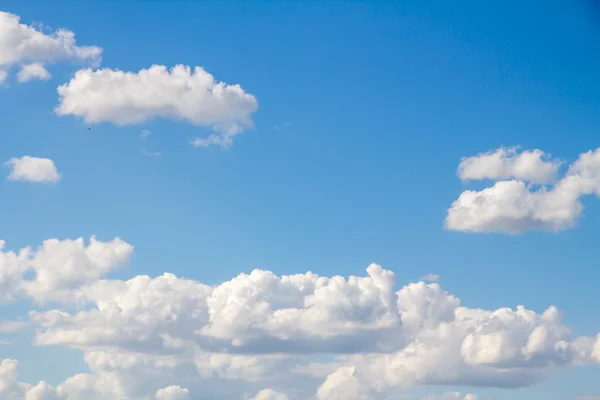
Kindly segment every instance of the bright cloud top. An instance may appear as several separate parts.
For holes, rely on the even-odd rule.
[[[516,148],[506,148],[502,147],[493,152],[483,153],[476,156],[464,158],[461,161],[458,170],[458,176],[462,181],[487,179],[494,180],[516,179],[528,182],[542,184],[552,182],[555,178],[561,163],[560,161],[551,159],[549,155],[540,150],[525,151],[518,153]]]
[[[594,194],[600,197],[600,148],[582,154],[569,167],[564,176],[549,187],[545,186],[535,188],[532,184],[552,181],[560,162],[553,160],[542,161],[544,153],[538,150],[520,153],[508,153],[504,149],[462,160],[458,175],[463,179],[514,179],[498,181],[492,186],[479,191],[471,190],[464,191],[448,210],[445,224],[448,229],[460,231],[481,232],[496,232],[513,234],[531,230],[559,231],[573,227],[583,210],[580,200],[581,196]]]
[[[20,17],[10,13],[0,11],[0,70],[7,70],[15,66],[21,66],[19,77],[19,82],[26,82],[34,78],[45,79],[51,77],[44,67],[44,63],[54,63],[62,61],[85,61],[97,66],[101,60],[102,49],[95,46],[77,46],[74,33],[65,29],[60,29],[54,32],[45,33],[30,26],[20,23]]]
[[[29,312],[30,320],[37,326],[35,344],[61,346],[81,350],[92,373],[75,375],[54,388],[42,382],[34,386],[17,382],[15,360],[4,360],[0,369],[0,398],[6,389],[29,395],[35,391],[61,399],[178,399],[243,398],[286,400],[382,399],[393,392],[420,385],[453,385],[514,388],[527,386],[544,379],[548,372],[578,364],[600,364],[600,337],[575,337],[561,319],[559,310],[552,306],[540,314],[521,306],[494,310],[472,309],[461,305],[459,299],[442,290],[437,283],[414,282],[396,290],[396,275],[375,264],[368,266],[366,276],[325,277],[310,273],[280,276],[259,269],[214,286],[166,273],[154,278],[142,275],[127,280],[109,279],[103,277],[129,260],[134,247],[117,238],[109,242],[49,239],[35,251],[28,247],[16,252],[0,250],[0,298],[44,301],[48,307],[55,303],[61,307]],[[474,399],[473,395],[455,395],[454,399]],[[29,270],[34,272],[33,278],[25,278]]]
[[[96,123],[107,122],[122,126],[142,123],[158,117],[179,120],[185,120],[195,125],[211,127],[215,132],[206,139],[196,139],[192,142],[197,146],[219,145],[226,148],[232,144],[232,138],[253,125],[251,114],[257,110],[258,102],[254,96],[246,92],[238,85],[233,85],[215,81],[213,76],[200,67],[191,68],[183,65],[177,65],[169,70],[166,66],[154,65],[149,68],[134,72],[127,72],[105,68],[97,70],[85,69],[78,71],[70,82],[58,87],[60,103],[55,110],[58,115],[72,115],[81,117],[88,123]]]
[[[8,179],[12,181],[24,181],[36,183],[57,183],[60,179],[60,175],[53,160],[46,158],[40,158],[28,156],[24,156],[20,158],[13,158],[5,163],[5,166],[12,168],[10,173]]]

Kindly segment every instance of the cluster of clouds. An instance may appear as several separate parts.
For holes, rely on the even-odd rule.
[[[51,75],[46,68],[46,64],[53,64],[58,62],[71,61],[88,62],[97,66],[101,61],[102,49],[95,46],[77,46],[74,33],[63,28],[53,32],[45,33],[40,29],[20,23],[20,16],[0,11],[0,81],[4,82],[8,77],[8,72],[15,68],[19,69],[17,77],[19,82],[26,82],[36,79],[46,80],[50,79]]]
[[[49,80],[52,76],[46,67],[60,62],[74,62],[90,64],[85,68],[77,71],[69,82],[58,86],[59,103],[54,110],[58,116],[75,116],[81,118],[88,124],[109,123],[119,126],[140,124],[158,118],[187,122],[197,126],[210,128],[213,132],[206,138],[194,138],[191,142],[194,146],[203,147],[213,146],[228,147],[232,145],[234,137],[253,126],[251,115],[259,109],[255,96],[244,91],[239,85],[216,81],[214,77],[201,67],[153,65],[138,71],[125,71],[109,68],[99,68],[103,49],[96,46],[77,46],[74,33],[66,29],[46,30],[21,23],[19,16],[0,11],[0,83],[7,82],[11,70],[18,69],[17,82],[22,83],[34,80]]]
[[[515,234],[533,230],[560,231],[573,227],[582,214],[583,206],[580,201],[583,196],[590,195],[600,196],[600,148],[580,154],[578,158],[567,167],[563,161],[554,158],[540,150],[525,151],[519,152],[517,148],[500,148],[496,150],[465,158],[459,163],[458,176],[462,181],[487,180],[495,181],[492,186],[481,190],[465,190],[452,204],[448,210],[445,222],[446,227],[451,230],[475,232],[494,232]],[[561,177],[560,170],[564,165],[565,170]]]
[[[36,346],[60,346],[81,351],[91,372],[73,376],[55,387],[43,382],[27,384],[18,381],[15,360],[3,360],[0,369],[0,397],[35,399],[200,399],[223,398],[292,400],[383,399],[421,385],[521,388],[542,381],[550,372],[573,365],[600,364],[600,336],[574,336],[555,306],[539,314],[522,306],[492,310],[475,309],[462,306],[458,298],[444,291],[437,283],[414,282],[398,288],[395,274],[375,264],[368,266],[365,276],[325,277],[312,273],[278,276],[269,271],[255,270],[214,286],[166,273],[155,277],[139,275],[127,280],[105,278],[129,262],[135,248],[118,237],[106,242],[92,237],[89,241],[48,239],[35,249],[28,247],[15,251],[6,250],[4,242],[0,254],[0,298],[3,302],[30,301],[37,307],[27,315],[27,322],[35,327]],[[475,400],[474,394],[445,393],[441,399]]]
[[[37,247],[8,250],[5,242],[0,240],[0,306],[16,302],[31,304],[32,310],[20,321],[0,321],[0,343],[6,343],[2,335],[33,327],[37,346],[59,346],[80,351],[89,369],[53,386],[43,381],[28,384],[19,380],[17,359],[0,359],[0,398],[35,400],[125,399],[148,400],[205,399],[284,400],[389,399],[422,385],[521,388],[540,382],[553,371],[580,365],[600,364],[600,336],[577,336],[562,322],[560,310],[553,306],[540,313],[522,307],[487,310],[462,306],[459,298],[441,289],[436,274],[426,274],[421,281],[399,286],[395,274],[376,264],[369,265],[364,276],[320,276],[310,272],[279,276],[266,269],[243,273],[215,286],[168,273],[158,276],[137,275],[129,279],[110,278],[111,274],[129,263],[135,247],[118,237],[105,241],[95,238],[49,239]],[[153,65],[135,72],[100,67],[102,48],[76,45],[74,32],[63,29],[47,32],[21,23],[18,16],[0,11],[0,81],[6,82],[14,70],[19,83],[53,78],[47,67],[60,62],[89,63],[56,89],[60,100],[54,111],[58,116],[76,116],[91,124],[137,125],[159,118],[184,121],[213,130],[209,137],[192,139],[193,146],[231,146],[234,137],[253,126],[252,115],[259,108],[256,98],[238,86],[218,81],[202,67]],[[530,230],[562,230],[573,226],[582,213],[581,196],[600,195],[600,149],[583,153],[570,166],[540,150],[520,151],[516,148],[502,148],[461,160],[457,174],[462,181],[495,181],[490,188],[464,191],[448,210],[445,227],[457,231],[518,233]],[[57,183],[61,178],[53,159],[25,156],[7,161],[10,181]],[[453,392],[429,395],[419,400],[479,400],[477,394]],[[147,138],[151,131],[143,130],[140,137]]]

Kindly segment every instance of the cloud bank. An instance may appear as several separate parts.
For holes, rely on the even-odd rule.
[[[166,273],[156,277],[139,275],[127,280],[108,279],[104,276],[129,262],[134,246],[118,238],[106,242],[93,238],[87,243],[82,239],[49,239],[35,249],[28,247],[15,251],[1,250],[0,259],[0,299],[45,305],[44,309],[32,309],[28,318],[36,327],[35,343],[40,346],[60,346],[80,350],[92,373],[75,375],[54,387],[42,382],[32,386],[18,381],[15,360],[3,360],[0,395],[8,390],[37,398],[80,399],[218,398],[293,399],[384,399],[386,395],[422,385],[521,388],[541,381],[552,371],[573,366],[600,363],[600,336],[578,337],[561,321],[561,313],[553,305],[540,314],[521,306],[491,310],[462,307],[458,298],[444,291],[437,283],[413,282],[398,288],[395,274],[373,263],[362,277],[323,277],[310,272],[281,276],[259,269],[214,286]]]

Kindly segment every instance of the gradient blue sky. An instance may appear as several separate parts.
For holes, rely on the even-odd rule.
[[[0,160],[27,153],[54,159],[63,178],[57,185],[29,185],[1,180],[0,234],[14,250],[50,238],[97,237],[106,241],[117,235],[135,245],[135,257],[128,267],[112,275],[123,279],[136,274],[157,275],[167,271],[214,285],[259,267],[282,275],[309,270],[323,276],[362,274],[371,261],[395,272],[400,283],[414,282],[427,273],[440,274],[440,285],[468,306],[492,309],[523,304],[539,313],[552,304],[564,312],[564,322],[580,335],[595,335],[600,329],[598,278],[600,204],[595,197],[584,199],[585,213],[574,228],[560,233],[532,232],[520,235],[476,234],[447,231],[442,227],[447,208],[466,187],[455,175],[460,158],[509,145],[540,149],[572,162],[580,153],[597,147],[600,128],[600,11],[592,1],[573,0],[481,2],[407,1],[336,2],[75,1],[63,2],[3,0],[1,9],[21,16],[23,23],[41,22],[53,28],[65,27],[75,32],[78,43],[104,47],[102,66],[135,71],[153,64],[202,66],[219,80],[240,85],[259,100],[254,127],[238,137],[230,149],[191,147],[189,139],[209,132],[187,123],[159,120],[123,128],[101,123],[90,127],[74,117],[59,117],[52,112],[58,101],[56,86],[69,80],[77,65],[62,64],[53,68],[53,80],[8,87],[0,93],[3,144],[0,148]],[[20,358],[23,381],[45,379],[54,384],[86,367],[77,353],[61,349],[29,347],[31,336],[27,333],[10,347],[0,346],[0,357]],[[561,371],[540,385],[515,391],[476,390],[499,399],[568,400],[577,395],[600,395],[599,367]],[[20,315],[28,309],[20,303],[1,309],[6,320]],[[35,364],[59,355],[67,361],[49,366]],[[141,148],[162,152],[160,158],[143,155]],[[146,140],[138,136],[143,128],[153,132]]]

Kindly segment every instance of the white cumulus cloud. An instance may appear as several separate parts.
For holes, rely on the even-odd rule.
[[[212,144],[227,147],[231,145],[233,137],[239,134],[245,129],[253,126],[251,115],[258,107],[258,102],[252,94],[247,93],[237,84],[232,85],[216,81],[213,76],[202,68],[177,65],[170,69],[161,65],[154,65],[149,68],[134,72],[128,72],[106,68],[97,70],[85,69],[78,71],[70,82],[58,87],[60,102],[55,110],[58,115],[74,115],[82,118],[88,123],[109,122],[120,126],[142,123],[158,117],[176,120],[184,120],[201,127],[210,127],[215,131],[206,139],[194,139],[193,144],[200,146]]]
[[[283,393],[278,392],[272,389],[268,388],[269,389],[264,389],[257,393],[256,396],[253,397],[249,400],[288,400],[288,396]]]
[[[60,179],[60,175],[53,160],[46,158],[40,158],[28,156],[24,156],[19,158],[13,158],[6,162],[5,166],[13,168],[9,175],[8,179],[12,181],[24,181],[38,183],[44,182],[49,183],[57,183]]]
[[[53,239],[45,240],[41,246],[34,250],[29,247],[23,248],[18,252],[4,250],[5,242],[0,240],[0,300],[5,302],[14,301],[17,295],[28,296],[40,303],[48,301],[61,302],[74,302],[83,284],[95,282],[104,275],[127,262],[132,254],[134,247],[119,238],[106,242],[100,241],[92,237],[87,247],[82,238],[74,240],[67,239],[63,240]],[[16,321],[5,326],[18,326]],[[24,277],[31,272],[31,276]],[[1,329],[5,324],[0,324]]]
[[[124,280],[105,277],[129,259],[134,247],[117,238],[104,242],[92,238],[87,246],[83,240],[46,240],[38,249],[25,248],[18,252],[0,251],[0,299],[30,298],[45,305],[43,309],[30,311],[29,318],[35,329],[35,344],[58,346],[80,350],[91,372],[76,375],[53,387],[42,382],[34,386],[17,381],[15,360],[4,361],[4,387],[22,396],[33,393],[59,399],[99,399],[127,398],[137,400],[177,398],[242,398],[251,392],[256,399],[384,399],[407,388],[425,385],[519,388],[539,382],[559,368],[600,363],[600,336],[575,336],[563,322],[561,312],[552,305],[540,314],[523,306],[487,310],[462,306],[459,298],[444,291],[438,283],[415,282],[396,289],[396,274],[375,264],[368,266],[365,276],[329,277],[309,273],[279,276],[269,271],[255,270],[213,286],[167,273],[156,277],[140,275]],[[446,394],[444,399],[472,400],[474,395]]]
[[[561,163],[559,160],[554,160],[542,151],[537,149],[530,151],[524,151],[519,153],[515,147],[507,148],[503,147],[491,152],[483,153],[476,156],[463,158],[460,163],[458,170],[458,175],[461,180],[481,180],[485,179],[498,180],[502,180],[514,178],[520,180],[540,184],[552,182],[555,178]]]
[[[189,399],[189,391],[187,388],[183,388],[179,386],[174,385],[161,389],[157,391],[155,396],[155,400],[185,400]]]
[[[21,67],[17,77],[19,82],[23,83],[36,79],[43,80],[47,80],[51,78],[51,75],[46,69],[42,63],[33,63],[31,64],[27,64]]]
[[[25,82],[33,78],[48,79],[50,76],[43,66],[44,63],[54,63],[64,61],[85,61],[97,66],[101,60],[102,49],[95,46],[77,46],[74,33],[66,29],[61,29],[51,32],[45,33],[40,29],[21,23],[19,16],[6,12],[0,11],[0,70],[6,71],[14,66],[22,66],[18,81]]]
[[[577,221],[583,209],[580,198],[585,195],[600,195],[600,148],[582,154],[569,167],[565,175],[550,186],[532,187],[530,181],[542,182],[554,175],[554,168],[559,164],[540,161],[541,152],[534,156],[532,152],[528,153],[526,159],[530,161],[528,165],[537,164],[539,169],[521,169],[517,172],[513,168],[512,172],[496,173],[497,178],[518,178],[509,180],[500,180],[492,186],[479,191],[466,189],[452,204],[447,213],[445,224],[448,229],[460,231],[483,232],[497,232],[513,234],[531,230],[559,231],[572,227]],[[477,171],[482,171],[480,175],[490,177],[494,174],[482,168],[468,166],[466,170],[475,169],[466,176],[474,176]],[[500,150],[482,157],[490,157],[494,159]],[[513,154],[511,160],[520,159],[523,153],[519,155]],[[478,156],[473,161],[474,165],[482,161]]]

